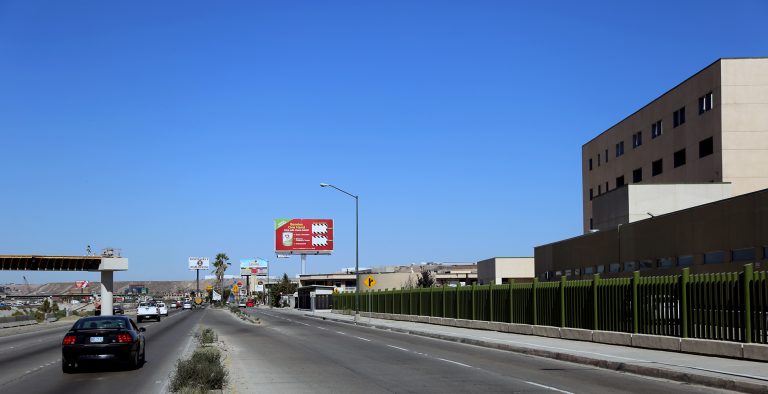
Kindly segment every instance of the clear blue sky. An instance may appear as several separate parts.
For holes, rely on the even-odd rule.
[[[132,268],[115,280],[193,279],[185,259],[225,252],[234,260],[260,255],[273,261],[272,272],[293,275],[299,272],[299,258],[274,260],[274,217],[335,218],[336,252],[331,256],[308,257],[308,272],[329,272],[354,265],[354,199],[318,184],[326,181],[360,196],[360,266],[419,263],[424,261],[471,262],[494,256],[531,256],[534,246],[581,234],[580,145],[720,57],[768,56],[765,1],[528,2],[498,1],[347,1],[155,2],[51,1],[0,1],[0,254],[83,254],[87,245],[121,247]],[[93,273],[2,272],[0,282],[21,282],[22,273],[34,283],[99,278]]]

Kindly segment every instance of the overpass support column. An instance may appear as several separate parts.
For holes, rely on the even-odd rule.
[[[109,316],[113,315],[113,271],[101,271],[101,315],[105,316]]]

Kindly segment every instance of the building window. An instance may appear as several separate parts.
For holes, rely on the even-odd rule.
[[[768,259],[768,246],[763,246],[763,259]]]
[[[624,186],[625,184],[624,177],[623,175],[621,176],[616,178],[616,188],[619,188]]]
[[[608,181],[606,181],[605,188],[606,194],[609,190],[609,186]]]
[[[609,158],[608,151],[608,149],[605,149],[605,162],[607,163]]]
[[[623,271],[626,272],[631,272],[636,270],[636,262],[634,261],[629,261],[624,263],[624,267]]]
[[[666,258],[662,258],[658,259],[658,268],[670,268],[674,266],[674,259],[671,257],[664,257]]]
[[[591,266],[584,268],[584,275],[592,275],[594,272],[594,268]]]
[[[593,190],[594,189],[590,188],[589,193],[589,197],[590,201],[592,200],[594,195],[593,194]]]
[[[594,228],[593,223],[593,218],[590,218],[590,223],[589,227],[591,231]]]
[[[593,160],[590,158],[588,161],[588,165],[589,171],[592,171],[593,167]]]
[[[609,265],[609,272],[616,273],[620,271],[621,265],[618,263],[613,263]]]
[[[639,264],[639,270],[644,271],[642,270],[647,270],[651,269],[655,267],[655,261],[650,259],[644,259],[646,260],[641,260]]]
[[[602,190],[601,185],[598,185],[598,196],[602,194]]]
[[[710,92],[705,95],[699,98],[699,114],[702,114],[706,112],[711,110],[713,106],[713,94],[714,93]]]
[[[679,256],[678,259],[678,266],[685,267],[691,266],[693,263],[693,256],[691,255],[685,255],[683,256]]]
[[[724,263],[725,261],[725,252],[723,251],[712,251],[714,252],[709,252],[704,254],[704,264],[715,264]]]
[[[619,157],[623,155],[624,153],[624,142],[622,141],[618,143],[617,143],[615,147],[616,149],[616,157]]]
[[[634,170],[633,171],[633,183],[637,183],[642,182],[642,168],[638,168]]]
[[[699,158],[702,158],[710,155],[713,154],[714,149],[713,144],[713,137],[710,137],[706,139],[699,142]]]
[[[652,176],[656,176],[662,174],[663,172],[663,159],[660,159],[653,162],[652,163]]]
[[[566,269],[565,272],[565,276],[567,277],[571,277],[572,275],[572,270],[570,269]]]
[[[675,152],[674,155],[674,168],[676,168],[682,166],[686,164],[686,152],[685,148]]]
[[[601,164],[601,155],[599,154],[598,153],[597,160],[598,158],[597,162],[598,168]]]
[[[597,273],[600,274],[605,272],[605,265],[598,265],[596,268]]]
[[[673,113],[673,128],[675,128],[685,123],[685,107],[682,107]]]
[[[663,131],[663,124],[661,120],[658,121],[652,124],[651,129],[651,135],[652,139],[653,139],[662,135]]]
[[[636,148],[637,148],[642,145],[642,132],[640,131],[636,132],[638,133],[633,134],[633,149]]]
[[[755,248],[743,248],[741,249],[735,249],[731,251],[731,262],[750,262],[755,260]]]

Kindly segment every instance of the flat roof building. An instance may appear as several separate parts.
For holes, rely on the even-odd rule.
[[[730,187],[724,196],[722,187],[713,187],[711,191],[702,191],[707,186],[698,186],[695,193],[705,198],[694,197],[690,202],[679,196],[692,194],[681,190],[678,197],[665,199],[669,191],[636,197],[643,197],[642,201],[635,199],[635,203],[645,204],[650,215],[658,215],[732,196],[736,196],[768,188],[768,58],[724,58],[716,61],[582,146],[582,165],[583,231],[609,228],[632,221],[629,216],[621,219],[605,217],[616,213],[609,209],[596,209],[603,201],[606,193],[634,184],[706,184],[729,183]],[[629,210],[629,202],[620,209]],[[659,201],[658,207],[653,205],[653,200]]]
[[[688,266],[694,273],[736,271],[745,263],[756,263],[757,268],[768,260],[768,90],[768,58],[741,58],[718,60],[582,146],[583,235],[539,246],[534,251],[536,277],[545,280],[590,277],[597,273],[607,276],[627,276],[637,270],[657,274],[675,273]]]

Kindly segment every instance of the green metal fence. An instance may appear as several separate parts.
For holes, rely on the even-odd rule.
[[[688,268],[683,269],[682,275],[641,277],[639,271],[634,272],[634,277],[605,279],[598,274],[591,280],[568,281],[564,277],[558,282],[513,283],[505,285],[442,287],[365,292],[360,294],[360,311],[540,325],[730,341],[768,343],[768,272],[753,272],[752,264],[746,264],[742,272],[691,275]],[[355,310],[354,292],[334,294],[333,303],[335,309]]]

